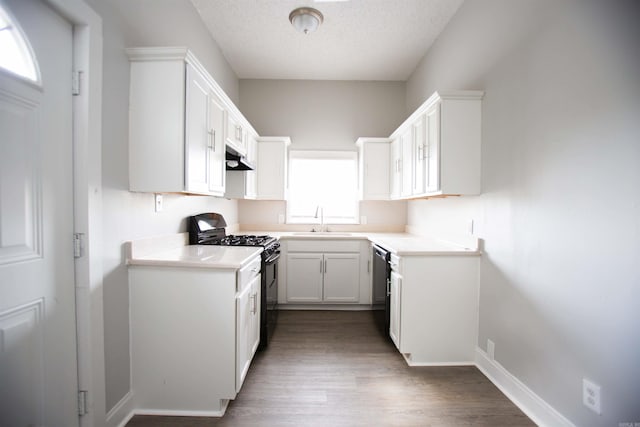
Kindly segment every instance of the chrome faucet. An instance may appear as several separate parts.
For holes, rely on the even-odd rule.
[[[322,208],[319,204],[316,209],[315,215],[314,218],[318,219],[318,215],[320,215],[320,229],[317,231],[322,232],[323,232],[324,224],[324,219],[323,206]]]

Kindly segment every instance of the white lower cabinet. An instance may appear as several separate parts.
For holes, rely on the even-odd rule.
[[[289,253],[286,258],[287,262],[286,276],[287,280],[287,302],[322,302],[323,298],[323,271],[324,259],[323,254],[313,253]]]
[[[410,365],[470,364],[474,362],[478,325],[478,268],[479,258],[475,256],[395,256],[391,257],[392,271],[390,282],[390,335],[394,343]]]
[[[222,416],[229,399],[235,398],[242,385],[259,342],[260,290],[260,256],[258,255],[240,270],[199,268],[148,266],[129,266],[130,291],[131,363],[132,386],[136,407],[141,411],[158,414]]]
[[[307,303],[314,302],[357,303],[359,299],[360,283],[359,279],[360,269],[360,253],[289,253],[287,257],[287,301]]]
[[[401,276],[394,271],[391,271],[389,286],[390,298],[390,312],[389,333],[390,337],[398,349],[400,348],[400,330],[401,308],[400,298],[401,296],[401,284],[402,280]]]
[[[261,287],[260,286],[261,276],[257,275],[239,291],[236,300],[236,392],[239,392],[250,366],[251,362],[259,344],[260,336],[259,308]]]
[[[285,296],[280,304],[371,304],[371,291],[368,252],[369,245],[367,240],[330,240],[320,239],[314,240],[290,239],[281,239],[284,256],[280,260],[284,262],[281,284],[284,288],[280,294]]]
[[[329,253],[324,255],[324,272],[323,295],[323,301],[327,302],[344,303],[357,303],[359,300],[359,291],[360,285],[359,281],[360,265],[360,254],[340,253]]]

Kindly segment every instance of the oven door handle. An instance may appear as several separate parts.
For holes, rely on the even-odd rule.
[[[280,250],[278,250],[276,251],[264,261],[266,263],[264,264],[269,264],[273,263],[279,259],[280,257]]]

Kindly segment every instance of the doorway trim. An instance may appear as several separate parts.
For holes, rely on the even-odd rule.
[[[102,18],[83,0],[43,0],[73,25],[73,70],[80,73],[80,93],[73,97],[73,154],[74,232],[83,234],[83,254],[75,262],[76,316],[78,373],[78,388],[88,392],[88,413],[78,419],[80,427],[104,426],[106,417],[105,398],[105,379],[102,275],[102,182],[101,159],[102,89],[102,63],[103,59]]]

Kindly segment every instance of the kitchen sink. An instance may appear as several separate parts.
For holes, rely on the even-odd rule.
[[[337,236],[335,237],[344,236],[351,236],[352,234],[353,233],[341,232],[294,232],[291,234],[298,236]]]

